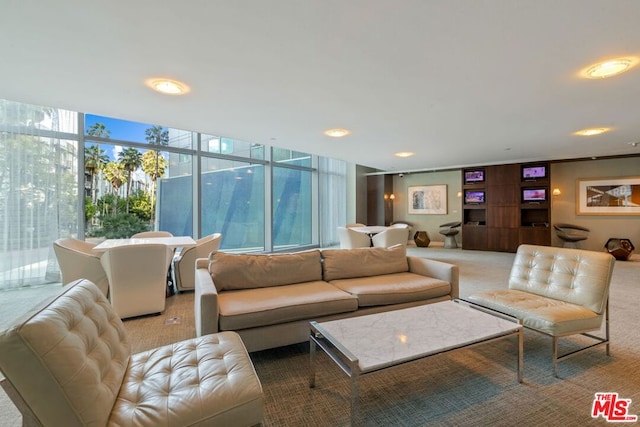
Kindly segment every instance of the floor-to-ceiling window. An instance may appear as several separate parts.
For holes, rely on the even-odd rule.
[[[138,231],[153,229],[170,231],[175,235],[190,235],[196,238],[216,232],[223,233],[221,249],[235,251],[282,251],[318,245],[320,241],[334,243],[331,230],[324,229],[344,221],[346,209],[344,194],[346,171],[341,161],[320,158],[304,153],[216,136],[165,127],[0,100],[0,226],[2,230],[0,262],[0,289],[30,285],[60,280],[52,246],[53,241],[61,236],[94,239],[127,237]],[[319,185],[319,175],[324,174],[323,185]]]
[[[52,243],[60,233],[75,234],[78,229],[79,202],[77,157],[78,137],[78,114],[71,111],[23,104],[0,100],[0,289],[40,284],[57,278],[57,264],[50,262],[53,252]]]

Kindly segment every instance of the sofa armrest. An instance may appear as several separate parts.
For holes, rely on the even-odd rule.
[[[457,265],[442,262],[425,258],[409,256],[407,258],[410,272],[433,278],[439,279],[450,283],[451,287],[451,299],[459,298],[459,270]]]
[[[218,319],[219,315],[218,296],[217,290],[208,271],[208,261],[205,257],[204,259],[197,259],[195,269],[194,310],[196,333],[197,337],[218,332]]]

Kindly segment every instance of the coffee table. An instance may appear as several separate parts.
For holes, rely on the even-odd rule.
[[[310,322],[310,388],[315,387],[316,367],[316,348],[320,347],[351,379],[351,424],[357,419],[358,407],[358,380],[362,376],[392,367],[431,356],[515,336],[518,342],[517,373],[517,381],[522,383],[523,357],[523,328],[517,319],[459,300],[454,300],[363,316],[324,322]]]

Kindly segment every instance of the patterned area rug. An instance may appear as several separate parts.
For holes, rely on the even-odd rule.
[[[559,380],[552,375],[551,338],[529,331],[525,332],[524,357],[524,383],[516,381],[516,355],[515,340],[505,340],[436,356],[366,376],[360,380],[360,415],[357,424],[368,426],[559,426],[608,425],[604,419],[590,417],[595,392],[617,392],[621,398],[632,399],[628,413],[640,415],[640,309],[640,256],[634,255],[630,261],[616,261],[610,297],[612,346],[610,358],[601,346],[559,364]],[[319,352],[315,389],[309,389],[309,343],[295,345],[252,353],[251,357],[263,387],[265,398],[264,426],[347,426],[350,422],[350,382],[344,373],[323,353]],[[514,254],[412,247],[408,250],[410,255],[422,256],[454,263],[460,266],[460,291],[462,297],[478,291],[505,287]],[[193,292],[169,297],[164,315],[127,320],[125,324],[135,352],[194,337]],[[20,426],[20,418],[4,393],[0,392],[0,426]],[[582,338],[564,340],[561,351],[573,348]]]

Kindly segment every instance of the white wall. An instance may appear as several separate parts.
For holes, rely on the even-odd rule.
[[[461,190],[461,173],[459,169],[454,171],[415,173],[404,174],[404,178],[394,174],[393,183],[393,191],[395,198],[393,205],[393,220],[403,220],[413,223],[412,231],[427,231],[429,237],[432,242],[444,242],[444,237],[438,232],[440,224],[456,221],[462,221],[462,199],[456,196]],[[439,215],[408,214],[408,187],[413,186],[436,185],[441,185],[443,184],[447,185],[447,215]],[[460,241],[460,235],[457,236],[459,243]]]

